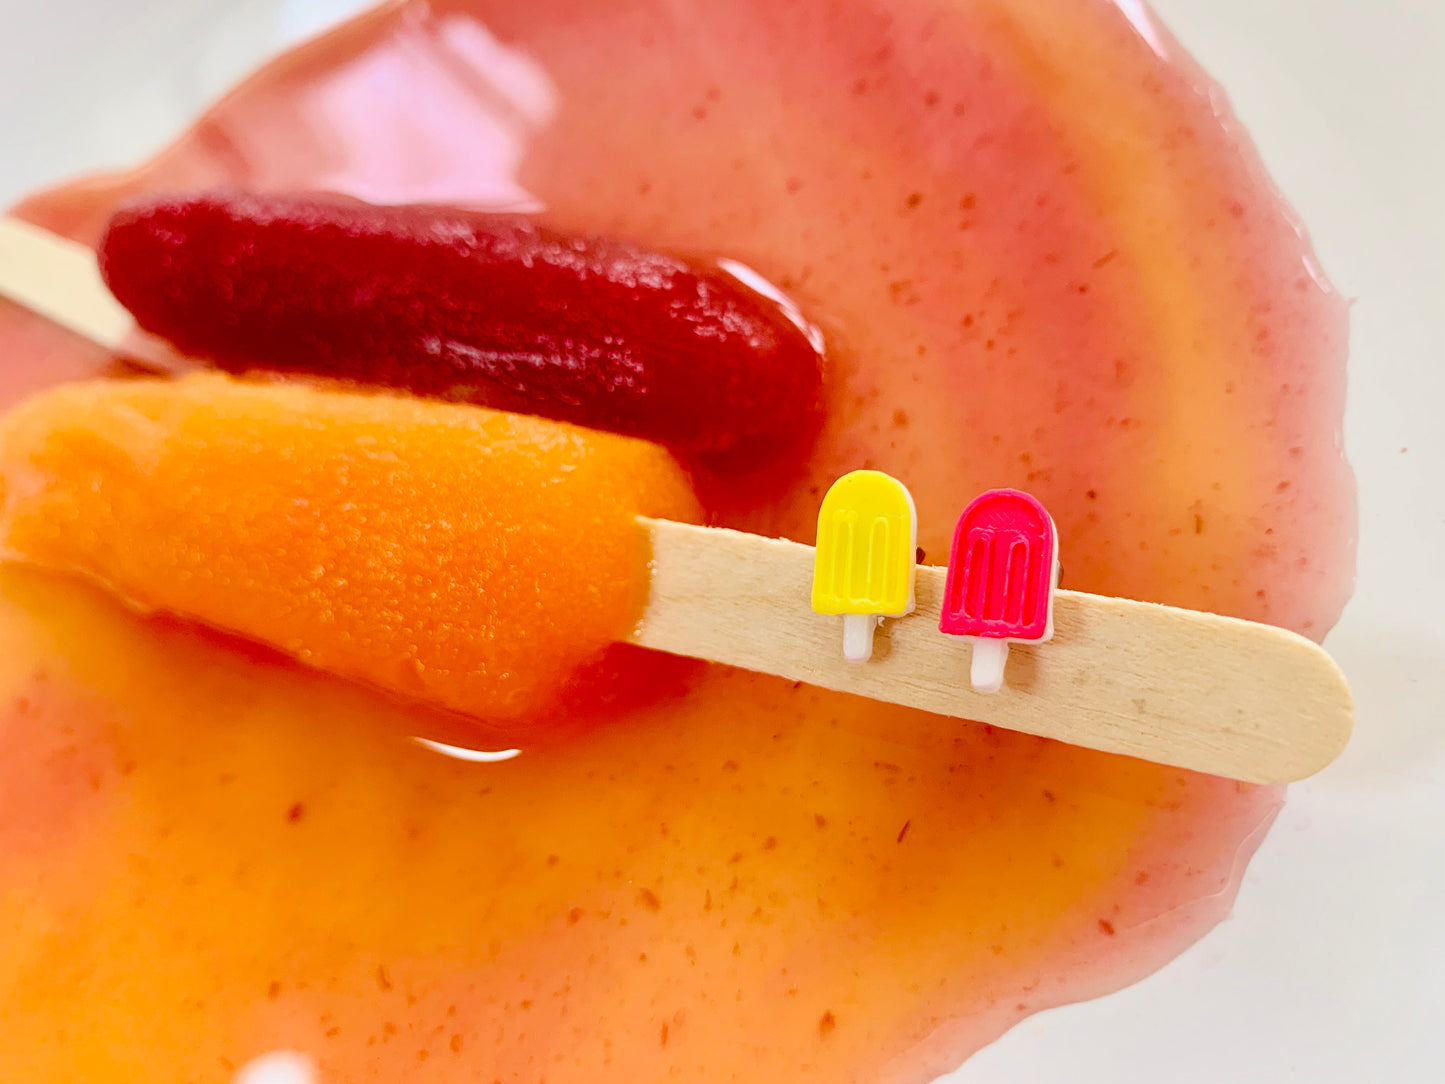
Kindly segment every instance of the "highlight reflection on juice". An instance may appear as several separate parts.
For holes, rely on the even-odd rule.
[[[140,621],[85,587],[9,568],[0,571],[0,968],[13,979],[0,992],[4,1080],[218,1079],[268,1049],[305,1050],[328,1080],[652,1080],[703,1077],[925,1081],[1036,1008],[1105,991],[1156,966],[1217,921],[1282,795],[718,668],[666,667],[660,687],[578,706],[586,732],[493,766],[446,760],[405,740],[438,721],[237,645],[159,620]],[[723,253],[782,285],[825,333],[832,367],[829,419],[814,457],[776,494],[753,482],[704,494],[722,523],[810,541],[821,492],[859,464],[909,479],[925,552],[943,555],[957,510],[983,488],[1013,485],[1037,494],[1056,519],[1071,586],[1233,613],[1322,636],[1346,595],[1353,524],[1348,473],[1337,452],[1345,319],[1252,155],[1213,115],[1208,83],[1186,58],[1158,55],[1112,4],[1079,0],[853,5],[716,3],[689,9],[643,0],[585,10],[546,0],[389,7],[268,69],[145,169],[36,197],[25,214],[88,241],[124,193],[235,181],[262,188],[327,187],[374,199],[531,200],[561,227],[614,233],[658,248]],[[5,399],[106,363],[38,321],[3,309]]]

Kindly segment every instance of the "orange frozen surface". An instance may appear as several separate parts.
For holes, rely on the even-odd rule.
[[[272,645],[315,667],[492,722],[537,719],[581,666],[627,635],[645,604],[648,554],[634,515],[695,518],[697,510],[686,475],[669,454],[652,444],[522,415],[386,395],[351,394],[286,384],[244,384],[217,375],[174,381],[110,381],[61,386],[14,410],[0,427],[0,543],[29,562],[86,575],[146,610],[163,610]]]

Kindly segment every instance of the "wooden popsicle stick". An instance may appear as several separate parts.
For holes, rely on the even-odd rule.
[[[101,277],[94,252],[90,248],[18,219],[6,216],[0,218],[0,294],[109,350],[122,352],[136,327],[131,316],[109,292]]]
[[[1063,590],[1056,594],[1054,639],[1042,645],[1012,644],[1003,689],[995,694],[974,693],[969,682],[970,646],[938,630],[946,569],[930,565],[917,568],[916,611],[905,618],[885,620],[876,635],[873,659],[860,665],[843,659],[841,619],[810,610],[813,547],[722,529],[640,518],[651,539],[652,568],[649,601],[631,642],[644,647],[711,661],[1093,748],[1255,783],[1289,782],[1309,776],[1331,762],[1345,746],[1353,726],[1352,694],[1336,664],[1317,644],[1283,629],[1202,612]]]
[[[969,683],[970,645],[937,629],[946,570],[928,565],[918,568],[915,613],[882,624],[870,663],[850,663],[842,655],[842,619],[813,613],[810,606],[813,547],[726,530],[642,519],[651,540],[653,566],[649,603],[632,643],[1103,750],[1253,782],[1287,782],[1310,775],[1332,761],[1348,740],[1354,715],[1350,693],[1336,665],[1316,644],[1284,630],[1206,613],[1066,591],[1056,593],[1054,639],[1043,645],[1012,645],[1002,692],[975,694]],[[113,351],[149,360],[152,352],[126,312],[107,291],[91,249],[14,218],[0,217],[0,294]]]
[[[128,311],[114,298],[102,279],[94,252],[88,247],[11,216],[0,216],[0,298],[7,298],[115,354],[159,372],[181,372],[194,366],[191,360],[176,352],[168,343],[139,329]]]

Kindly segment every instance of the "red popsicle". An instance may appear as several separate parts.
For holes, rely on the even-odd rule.
[[[111,219],[98,250],[105,282],[142,327],[231,373],[264,370],[315,374],[544,417],[644,438],[729,471],[753,469],[806,450],[822,421],[821,335],[754,273],[730,260],[687,260],[605,237],[564,233],[525,216],[490,214],[440,206],[376,206],[335,196],[220,190],[148,198],[129,204]]]
[[[1019,490],[997,489],[984,492],[967,506],[957,524],[950,556],[939,629],[944,633],[968,637],[972,643],[971,683],[976,692],[993,693],[1001,689],[1009,642],[1044,642],[1053,636],[1053,597],[1059,574],[1056,528],[1050,515],[1037,499]]]

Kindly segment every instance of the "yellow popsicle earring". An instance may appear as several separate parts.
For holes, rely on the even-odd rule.
[[[882,472],[859,469],[837,479],[823,499],[819,514],[811,607],[818,613],[844,616],[843,651],[849,661],[862,662],[871,658],[874,633],[882,617],[901,617],[913,611],[917,536],[916,511],[912,495],[901,482]]]

